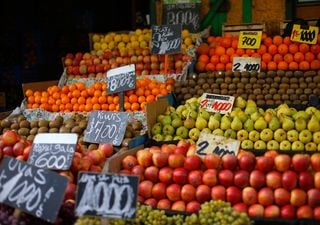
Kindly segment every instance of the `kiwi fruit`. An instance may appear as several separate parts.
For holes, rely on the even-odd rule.
[[[39,133],[48,133],[49,130],[48,127],[39,127],[38,132]]]
[[[295,91],[296,94],[299,95],[303,94],[304,93],[304,89],[302,88],[297,88]]]
[[[188,99],[192,98],[192,95],[189,93],[187,93],[184,97],[184,99]],[[201,96],[204,92],[204,90],[200,89],[198,90],[197,91],[197,95]]]
[[[245,93],[244,93],[240,95],[243,99],[248,99],[248,95]]]
[[[261,89],[254,89],[253,92],[254,95],[258,95],[261,94]]]
[[[310,83],[313,82],[313,78],[311,77],[305,77],[305,81],[306,83]]]
[[[285,76],[289,78],[293,76],[293,72],[288,70],[289,71],[285,71]]]
[[[262,93],[264,95],[269,94],[269,88],[263,88]]]
[[[214,88],[216,89],[213,89],[212,93],[215,94],[220,94],[220,89],[218,88]]]
[[[235,90],[236,88],[236,84],[232,83],[228,85],[228,89],[231,90]]]
[[[2,120],[0,125],[1,125],[2,128],[9,128],[11,124],[10,121],[6,120],[5,118],[4,120]]]
[[[54,128],[50,128],[48,132],[51,133],[59,133],[59,129],[55,127]]]
[[[295,83],[293,83],[289,85],[289,88],[294,89],[295,89],[299,88],[299,84]]]
[[[245,91],[242,89],[238,88],[237,90],[236,88],[236,93],[240,95],[244,93]]]
[[[274,71],[268,71],[267,73],[267,77],[276,77],[276,72]],[[261,71],[261,73],[262,73],[262,72]]]
[[[35,135],[31,134],[29,135],[28,135],[26,139],[29,141],[33,141],[35,137]]]
[[[304,82],[300,82],[302,83],[299,83],[299,87],[303,89],[304,89],[308,87],[308,84]]]
[[[212,89],[218,89],[219,88],[219,84],[217,83],[213,83],[211,86]]]
[[[270,94],[273,95],[277,93],[277,89],[272,87],[271,87],[269,91]]]
[[[60,123],[59,125],[58,122],[55,120],[51,120],[53,121],[49,121],[49,128],[59,128],[60,127]]]
[[[281,79],[281,83],[289,83],[290,81],[291,80],[287,77],[282,77]]]
[[[294,77],[302,77],[304,75],[302,71],[294,71],[294,74],[293,72]]]
[[[274,82],[279,83],[281,82],[281,77],[274,77],[273,81],[274,79]]]
[[[311,88],[307,88],[305,89],[304,90],[304,94],[308,95],[312,94],[312,89]]]
[[[261,105],[261,106],[266,104],[265,100],[263,99],[257,99],[257,105]]]
[[[284,100],[289,100],[289,95],[287,94],[282,94],[281,99]]]
[[[303,103],[303,101],[307,101],[308,100],[308,96],[305,94],[301,94],[299,97],[299,98]]]
[[[81,133],[82,135],[83,129],[77,125],[75,126],[71,129],[72,134],[73,133],[76,133],[80,135]]]
[[[70,133],[71,131],[71,129],[67,127],[63,126],[62,125],[59,129],[59,133]]]
[[[273,100],[276,101],[280,100],[281,99],[281,95],[277,93],[273,95]]]
[[[273,79],[269,77],[268,76],[265,80],[267,84],[269,84],[273,83]]]
[[[39,119],[38,126],[41,127],[48,127],[49,125],[49,121],[41,119],[40,121]]]
[[[20,128],[30,128],[30,122],[26,120],[21,120],[19,124]]]
[[[256,96],[253,94],[249,94],[248,97],[248,99],[253,100],[255,100]]]
[[[233,74],[233,72],[231,71],[226,71],[225,74],[226,77],[231,77]]]
[[[192,80],[188,80],[188,86],[193,87],[196,85],[196,81],[191,79]]]
[[[38,121],[36,120],[34,120],[30,122],[30,128],[39,127],[38,125]]]
[[[200,78],[197,80],[197,84],[201,85],[200,86],[204,84],[205,82],[206,84],[206,80],[204,78]]]
[[[228,95],[229,95],[233,96],[236,92],[236,90],[228,90],[227,96]]]
[[[20,128],[18,123],[14,122],[15,123],[12,123],[10,127],[11,129],[18,130]]]
[[[279,84],[274,82],[274,84],[273,82],[270,86],[273,88],[279,89],[277,88],[279,88]]]
[[[202,86],[203,89],[206,89],[210,87],[211,86],[207,83],[204,83]]]
[[[35,127],[31,129],[29,133],[33,135],[36,135],[38,132],[38,127]]]
[[[87,120],[81,120],[78,124],[79,127],[83,129],[85,129],[87,126]]]
[[[257,77],[259,78],[257,79],[265,79],[267,77],[266,73],[262,72],[260,73],[259,73]]]
[[[22,136],[28,136],[30,132],[30,129],[28,128],[23,127],[19,129],[18,130],[18,134]]]
[[[320,83],[320,75],[315,76],[313,78],[313,82],[316,83]]]
[[[279,86],[280,89],[288,89],[289,88],[289,84],[285,83],[281,83]]]
[[[211,85],[212,84],[214,83],[214,79],[210,78],[208,78],[207,81],[207,83]]]
[[[238,77],[234,77],[232,80],[232,82],[236,84],[240,83],[240,78]]]
[[[286,89],[283,88],[278,90],[278,94],[280,94],[281,95],[286,93]]]
[[[272,95],[270,94],[266,94],[265,96],[265,100],[271,100],[272,99]]]
[[[232,78],[230,77],[225,77],[224,82],[228,84],[232,83]]]
[[[221,94],[223,95],[227,95],[228,93],[228,89],[221,89]]]
[[[250,84],[245,84],[245,89],[248,90],[248,89],[252,89],[252,86],[254,85]]]
[[[265,82],[266,84],[265,79],[258,79],[257,82],[259,84],[265,84]]]
[[[261,89],[261,84],[257,83],[255,84],[253,84],[252,87],[254,89]]]
[[[217,84],[220,84],[224,82],[224,79],[220,77],[221,78],[217,78],[216,81]]]
[[[237,71],[234,71],[233,74],[234,77],[240,77],[241,76],[241,72]]]
[[[292,88],[290,88],[286,90],[286,94],[291,95],[295,93],[295,90]]]
[[[317,96],[319,96],[320,94],[320,89],[316,88],[317,89],[313,89],[313,94]]]
[[[308,86],[308,88],[313,89],[314,89],[318,86],[317,85],[316,83],[309,83]]]
[[[228,84],[224,83],[223,83],[221,84],[220,85],[220,89],[227,89],[228,88]]]
[[[268,99],[267,101],[266,99],[266,104],[269,105],[274,105],[274,100],[272,99]]]
[[[256,97],[257,100],[264,100],[264,95],[260,94],[259,93]]]
[[[181,89],[181,93],[184,94],[188,93],[188,88],[184,87],[182,88]]]
[[[236,84],[236,87],[239,89],[244,89],[245,85],[245,84],[239,82],[239,83]]]
[[[298,100],[299,99],[297,94],[291,94],[290,96],[290,100],[293,101]]]
[[[306,71],[305,71],[303,75],[305,77],[312,77],[317,75],[316,71],[310,70]]]
[[[240,81],[240,82],[245,84],[249,83],[249,78],[245,77],[242,77]]]

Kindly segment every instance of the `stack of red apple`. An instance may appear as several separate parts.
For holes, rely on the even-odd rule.
[[[256,157],[252,153],[241,151],[237,156],[230,154],[220,157],[215,154],[209,154],[201,158],[195,154],[196,147],[183,140],[176,145],[172,144],[165,144],[159,147],[154,146],[138,151],[136,155],[127,155],[122,161],[122,169],[120,173],[134,174],[139,176],[140,180],[139,189],[139,201],[157,208],[191,212],[198,212],[201,203],[214,199],[219,199],[227,201],[237,210],[248,213],[250,217],[283,218],[287,219],[300,218],[311,218],[320,219],[320,153],[315,153],[311,156],[306,154],[297,154],[292,157],[286,154],[280,154],[274,151],[267,151],[265,155]]]

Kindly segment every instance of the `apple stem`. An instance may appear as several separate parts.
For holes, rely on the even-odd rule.
[[[13,213],[13,216],[18,219],[21,215],[21,210],[16,208]]]

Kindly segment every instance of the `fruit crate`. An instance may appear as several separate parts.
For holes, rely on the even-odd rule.
[[[246,23],[244,24],[223,24],[222,29],[222,35],[223,35],[227,33],[234,35],[238,35],[240,31],[259,31],[266,32],[267,28],[265,23]]]

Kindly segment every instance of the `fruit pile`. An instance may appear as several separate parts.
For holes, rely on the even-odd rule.
[[[105,82],[96,82],[87,88],[84,82],[76,82],[76,83],[63,86],[64,87],[51,86],[45,91],[34,91],[30,89],[26,90],[25,94],[27,103],[27,108],[31,109],[40,108],[52,112],[88,112],[96,110],[119,111],[119,96],[116,94],[108,95],[106,91],[107,87]],[[127,112],[144,110],[144,107],[147,102],[155,101],[157,97],[167,95],[172,90],[174,83],[174,79],[168,78],[166,82],[162,82],[144,77],[136,80],[136,89],[127,91],[125,92],[124,103],[124,108]]]
[[[128,155],[123,158],[120,173],[139,175],[140,180],[138,194],[139,202],[156,208],[194,213],[199,211],[203,203],[212,200],[220,200],[229,202],[233,208],[238,211],[247,213],[251,217],[282,218],[288,219],[299,218],[320,218],[320,184],[319,180],[320,172],[320,153],[309,154],[296,154],[291,157],[287,154],[282,154],[269,150],[262,156],[256,157],[253,153],[242,151],[236,156],[232,154],[227,154],[221,157],[215,154],[208,154],[201,158],[195,154],[196,146],[185,141],[180,141],[176,144],[165,144],[161,146],[153,146],[140,150],[134,155]]]
[[[320,69],[320,34],[318,34],[317,40],[317,44],[312,45],[303,43],[292,42],[289,37],[282,37],[278,35],[269,38],[266,34],[263,34],[260,47],[259,49],[244,49],[238,48],[238,36],[234,36],[230,34],[227,34],[222,37],[220,36],[216,37],[210,36],[201,44],[197,48],[198,55],[196,65],[195,67],[198,72],[211,71],[231,71],[233,58],[237,56],[242,57],[261,57],[261,70],[293,70],[291,71],[300,70],[316,70]]]
[[[165,113],[157,116],[157,122],[153,125],[151,130],[152,138],[157,141],[164,141],[186,139],[190,139],[195,143],[198,139],[201,132],[212,133],[241,141],[241,148],[247,150],[264,150],[269,149],[287,151],[291,150],[296,151],[313,151],[320,150],[320,110],[312,106],[307,107],[305,110],[297,110],[285,104],[281,104],[276,108],[263,109],[258,107],[254,101],[250,100],[247,101],[237,96],[231,113],[223,115],[219,113],[209,112],[204,109],[199,109],[200,103],[200,99],[189,99],[187,103],[176,108],[169,106]]]
[[[234,72],[228,71],[222,74],[218,72],[208,72],[198,74],[195,78],[191,78],[184,81],[178,81],[175,83],[174,92],[177,98],[177,101],[182,104],[188,99],[192,97],[199,97],[204,93],[220,94],[233,96],[235,97],[240,96],[244,99],[250,99],[256,101],[258,106],[272,106],[284,103],[291,105],[306,105],[311,96],[320,96],[320,73],[313,71],[279,71],[258,72]]]

